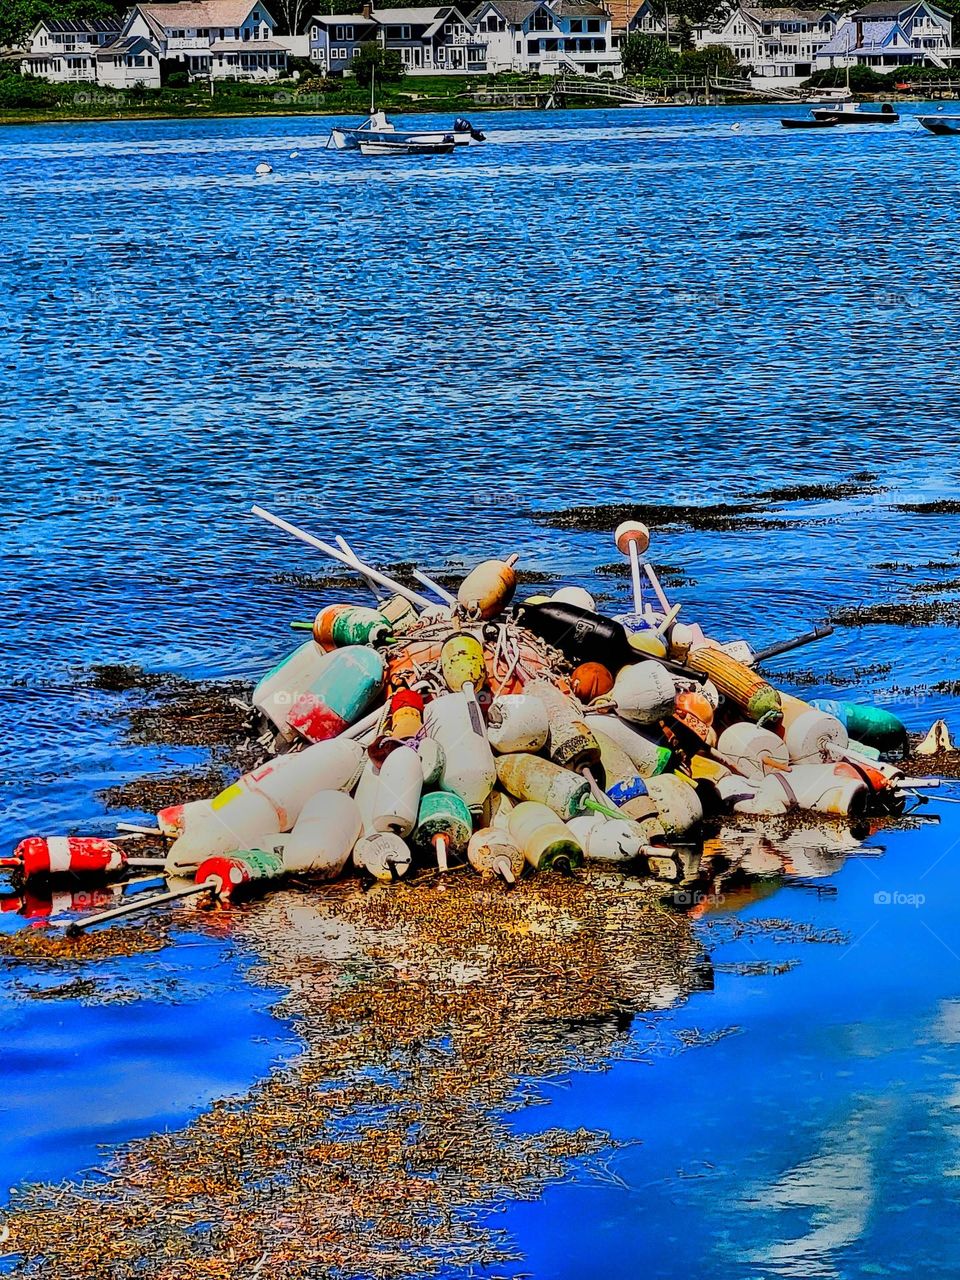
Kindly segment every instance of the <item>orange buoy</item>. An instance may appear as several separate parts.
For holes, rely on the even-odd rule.
[[[588,703],[612,690],[614,683],[614,676],[607,667],[598,662],[586,662],[579,665],[573,672],[570,679],[571,688],[581,701]]]

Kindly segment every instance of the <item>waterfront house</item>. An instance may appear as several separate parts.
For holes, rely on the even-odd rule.
[[[180,0],[176,3],[157,4],[139,3],[130,11],[122,33],[123,38],[143,37],[156,43],[162,58],[181,62],[190,77],[244,80],[272,80],[287,72],[289,51],[274,38],[275,20],[265,5],[254,0]]]
[[[379,38],[385,49],[397,51],[407,72],[414,75],[431,74],[457,74],[484,72],[487,68],[487,45],[484,36],[459,8],[446,5],[374,10],[373,15],[379,23]]]
[[[730,10],[718,27],[698,31],[696,38],[697,47],[726,46],[739,63],[750,68],[752,81],[758,88],[771,81],[785,88],[812,75],[818,54],[834,37],[838,20],[835,12],[820,9],[764,8],[740,5]]]
[[[866,5],[843,19],[831,41],[819,50],[816,61],[817,69],[866,65],[881,73],[910,65],[930,65],[944,67],[952,58],[952,20],[949,14],[927,0],[918,0],[906,5],[879,0]]]
[[[97,57],[100,50],[119,39],[123,23],[121,18],[108,19],[43,20],[36,25],[31,34],[28,49],[21,62],[21,74],[36,76],[55,83],[83,81],[93,83],[97,81]]]
[[[571,72],[581,74],[605,74],[618,79],[622,74],[619,52],[614,48],[611,15],[606,8],[589,0],[484,0],[471,15],[471,20],[487,42],[487,68],[488,72],[521,71],[544,75]]]
[[[361,44],[377,40],[381,24],[373,17],[369,6],[365,6],[365,11],[358,14],[318,15],[310,19],[308,26],[309,38],[309,57],[325,75],[342,75],[350,66]]]

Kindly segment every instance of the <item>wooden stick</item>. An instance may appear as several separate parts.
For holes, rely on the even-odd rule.
[[[331,558],[399,594],[420,608],[432,607],[432,602],[426,597],[410,590],[378,571],[346,555],[338,549],[302,530],[290,523],[254,504],[251,512],[308,545],[316,548]]]

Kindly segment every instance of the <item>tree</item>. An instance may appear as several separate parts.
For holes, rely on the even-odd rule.
[[[740,70],[740,65],[729,46],[710,45],[686,52],[681,57],[681,70],[683,74],[698,76],[708,76],[736,77]]]
[[[360,45],[351,65],[358,83],[365,87],[370,85],[372,76],[376,75],[376,80],[381,83],[396,82],[402,79],[405,71],[399,52],[395,50],[385,50],[378,42],[372,41]]]
[[[275,0],[271,5],[271,11],[276,15],[281,33],[292,35],[302,34],[303,24],[314,13],[321,11],[321,7],[306,0]]]
[[[663,40],[645,33],[633,32],[627,36],[621,47],[621,60],[624,72],[629,75],[668,73],[674,70],[678,60],[676,55]]]

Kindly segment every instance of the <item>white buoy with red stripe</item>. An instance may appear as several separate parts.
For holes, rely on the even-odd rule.
[[[25,881],[42,876],[56,877],[68,875],[87,876],[107,876],[123,872],[128,864],[127,856],[120,846],[106,839],[90,837],[30,837],[20,842],[11,857],[0,859],[0,867],[16,871]],[[147,865],[162,865],[162,860],[147,860]],[[137,860],[135,865],[144,865],[143,860]]]

